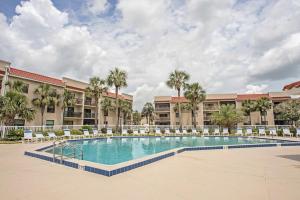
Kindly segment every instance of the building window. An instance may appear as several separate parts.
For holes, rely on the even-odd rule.
[[[47,107],[47,112],[50,113],[54,113],[55,111],[55,104],[54,103],[48,106]]]
[[[22,92],[28,94],[29,86],[29,84],[24,84],[24,86],[22,88]]]
[[[176,118],[179,118],[179,113],[176,113]]]
[[[46,120],[46,126],[49,127],[53,127],[54,125],[54,120]]]
[[[180,125],[180,123],[178,122],[176,122],[176,125]]]
[[[108,116],[108,111],[104,111],[104,116]]]
[[[104,121],[104,124],[107,125],[108,125],[108,121]]]
[[[25,124],[25,120],[21,119],[15,119],[14,122],[14,126],[24,126]]]
[[[168,117],[168,114],[160,114],[159,117]]]

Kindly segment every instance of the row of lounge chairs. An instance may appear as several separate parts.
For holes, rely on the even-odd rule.
[[[107,128],[106,134],[102,133],[96,129],[93,129],[91,134],[87,129],[82,130],[83,134],[81,135],[72,135],[70,129],[64,129],[63,132],[64,132],[63,136],[58,136],[53,132],[48,132],[48,136],[45,136],[41,133],[36,133],[34,138],[32,130],[24,130],[24,136],[23,141],[38,141],[53,140],[63,138],[68,138],[72,139],[81,138],[97,137],[104,136],[113,136],[113,132],[111,128]],[[194,128],[191,129],[191,132],[188,132],[184,127],[181,131],[178,127],[172,133],[169,128],[165,128],[163,132],[161,128],[155,128],[155,135],[197,135],[201,133],[198,130]],[[204,128],[202,134],[204,136],[228,136],[229,134],[228,128],[221,128],[223,129],[216,128],[211,131],[207,128]],[[241,128],[237,128],[235,134],[237,136],[253,136],[254,133],[251,127],[245,129],[245,131]],[[142,135],[146,135],[148,134],[145,128],[138,129],[133,129],[132,134],[136,136]],[[278,136],[278,132],[276,128],[269,128],[268,131],[270,136]],[[264,128],[258,128],[258,136],[267,136],[267,130]],[[293,135],[288,128],[283,128],[282,131],[283,136],[287,136],[292,137]],[[122,131],[122,136],[129,136],[128,129],[124,128]],[[296,137],[300,137],[300,128],[298,128],[296,133]]]

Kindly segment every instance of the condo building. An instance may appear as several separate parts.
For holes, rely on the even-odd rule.
[[[9,88],[7,86],[7,82],[13,82],[20,79],[26,86],[23,91],[24,95],[26,96],[31,107],[36,110],[35,118],[31,121],[25,121],[21,119],[15,119],[15,126],[37,126],[42,124],[41,119],[41,113],[39,109],[30,104],[35,97],[34,92],[41,84],[49,84],[62,98],[65,89],[71,92],[75,96],[76,100],[75,105],[63,109],[62,104],[48,106],[44,114],[44,125],[50,126],[57,125],[93,125],[96,121],[96,103],[94,98],[87,96],[85,92],[89,84],[84,82],[65,77],[61,79],[42,75],[18,69],[11,66],[9,62],[3,61],[0,60],[0,85],[1,95],[4,95]],[[117,119],[115,111],[104,112],[101,107],[101,99],[99,99],[98,113],[98,120],[99,124],[115,125]],[[132,103],[133,97],[127,94],[120,94],[118,98]],[[115,101],[115,93],[108,92],[103,94],[103,97],[109,98]],[[126,120],[127,124],[131,124],[131,115]],[[125,121],[121,114],[120,119],[120,125]]]

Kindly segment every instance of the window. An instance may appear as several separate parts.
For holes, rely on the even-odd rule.
[[[176,122],[176,125],[180,125],[180,123],[178,122]]]
[[[168,114],[160,114],[159,117],[168,117]]]
[[[108,121],[104,121],[104,124],[107,125],[108,125]]]
[[[54,125],[54,120],[46,120],[46,126],[49,127],[53,127]]]
[[[14,126],[24,126],[25,124],[25,120],[21,119],[15,119],[14,122]]]
[[[73,121],[64,121],[64,123],[62,124],[67,125],[73,125]]]
[[[104,116],[108,116],[108,111],[104,111]]]
[[[55,105],[53,102],[51,105],[47,106],[47,112],[50,113],[54,113],[55,111]]]
[[[179,113],[176,113],[176,118],[179,118]]]
[[[22,92],[27,94],[28,93],[29,85],[30,84],[25,84],[22,89]]]

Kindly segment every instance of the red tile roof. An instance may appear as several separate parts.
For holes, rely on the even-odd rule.
[[[127,100],[131,100],[133,99],[128,96],[124,95],[122,95],[118,94],[118,96],[119,98],[125,100],[123,99]],[[109,92],[108,92],[103,95],[107,97],[115,98],[115,93]]]
[[[176,103],[180,102],[181,103],[185,103],[190,102],[184,97],[171,97],[171,103]]]
[[[270,94],[238,94],[237,97],[237,101],[252,100],[257,100],[263,97],[270,98],[269,95]]]
[[[46,83],[59,86],[64,86],[64,82],[62,80],[46,76],[30,72],[14,68],[11,67],[10,70],[10,75],[11,75],[23,78],[28,79],[39,82]]]
[[[300,81],[296,81],[298,82],[294,82],[284,86],[283,89],[284,90],[289,90],[293,88],[297,88],[300,87]]]

